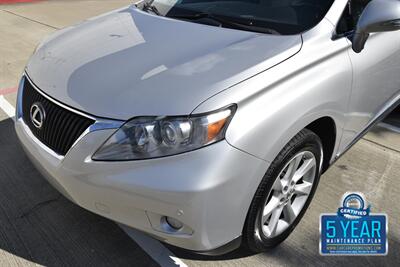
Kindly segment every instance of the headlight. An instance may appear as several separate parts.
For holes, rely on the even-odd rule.
[[[186,152],[197,149],[224,139],[226,130],[233,116],[236,109],[235,104],[227,108],[206,114],[183,117],[141,117],[132,119],[125,124],[105,142],[92,158],[99,161],[116,161],[146,159],[167,156]]]

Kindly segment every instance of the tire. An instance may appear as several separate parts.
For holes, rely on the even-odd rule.
[[[305,213],[313,197],[320,179],[320,171],[323,156],[321,139],[314,133],[307,129],[303,129],[284,147],[272,163],[262,180],[256,192],[249,209],[243,231],[243,242],[250,250],[257,253],[265,251],[278,245],[287,238],[297,225]],[[303,172],[305,173],[302,178],[298,178]],[[315,166],[309,167],[314,164],[315,162]],[[294,176],[290,177],[294,172]]]

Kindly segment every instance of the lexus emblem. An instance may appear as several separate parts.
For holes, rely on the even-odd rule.
[[[41,129],[43,126],[45,119],[46,116],[45,111],[41,103],[37,102],[31,106],[30,113],[30,118],[32,123],[37,129]]]

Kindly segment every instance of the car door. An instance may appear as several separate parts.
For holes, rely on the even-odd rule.
[[[388,103],[393,99],[400,94],[400,31],[371,34],[365,46],[365,49],[360,53],[355,53],[350,46],[348,53],[353,66],[353,83],[347,118],[341,144],[342,149],[346,148],[353,140],[359,136],[361,132],[367,128],[377,114],[388,108]],[[352,22],[347,30],[350,31],[354,30],[357,20],[363,9],[369,1],[361,0],[353,0],[353,6],[349,5],[348,8],[354,12],[357,10],[357,14],[349,14],[354,17],[346,19]],[[349,16],[347,10],[342,16]]]

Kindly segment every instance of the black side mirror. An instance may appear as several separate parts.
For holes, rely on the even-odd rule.
[[[381,32],[386,32],[400,30],[400,0],[372,0],[366,7],[359,20],[356,29],[353,39],[353,43],[352,47],[355,52],[359,53],[363,50],[370,33]]]

